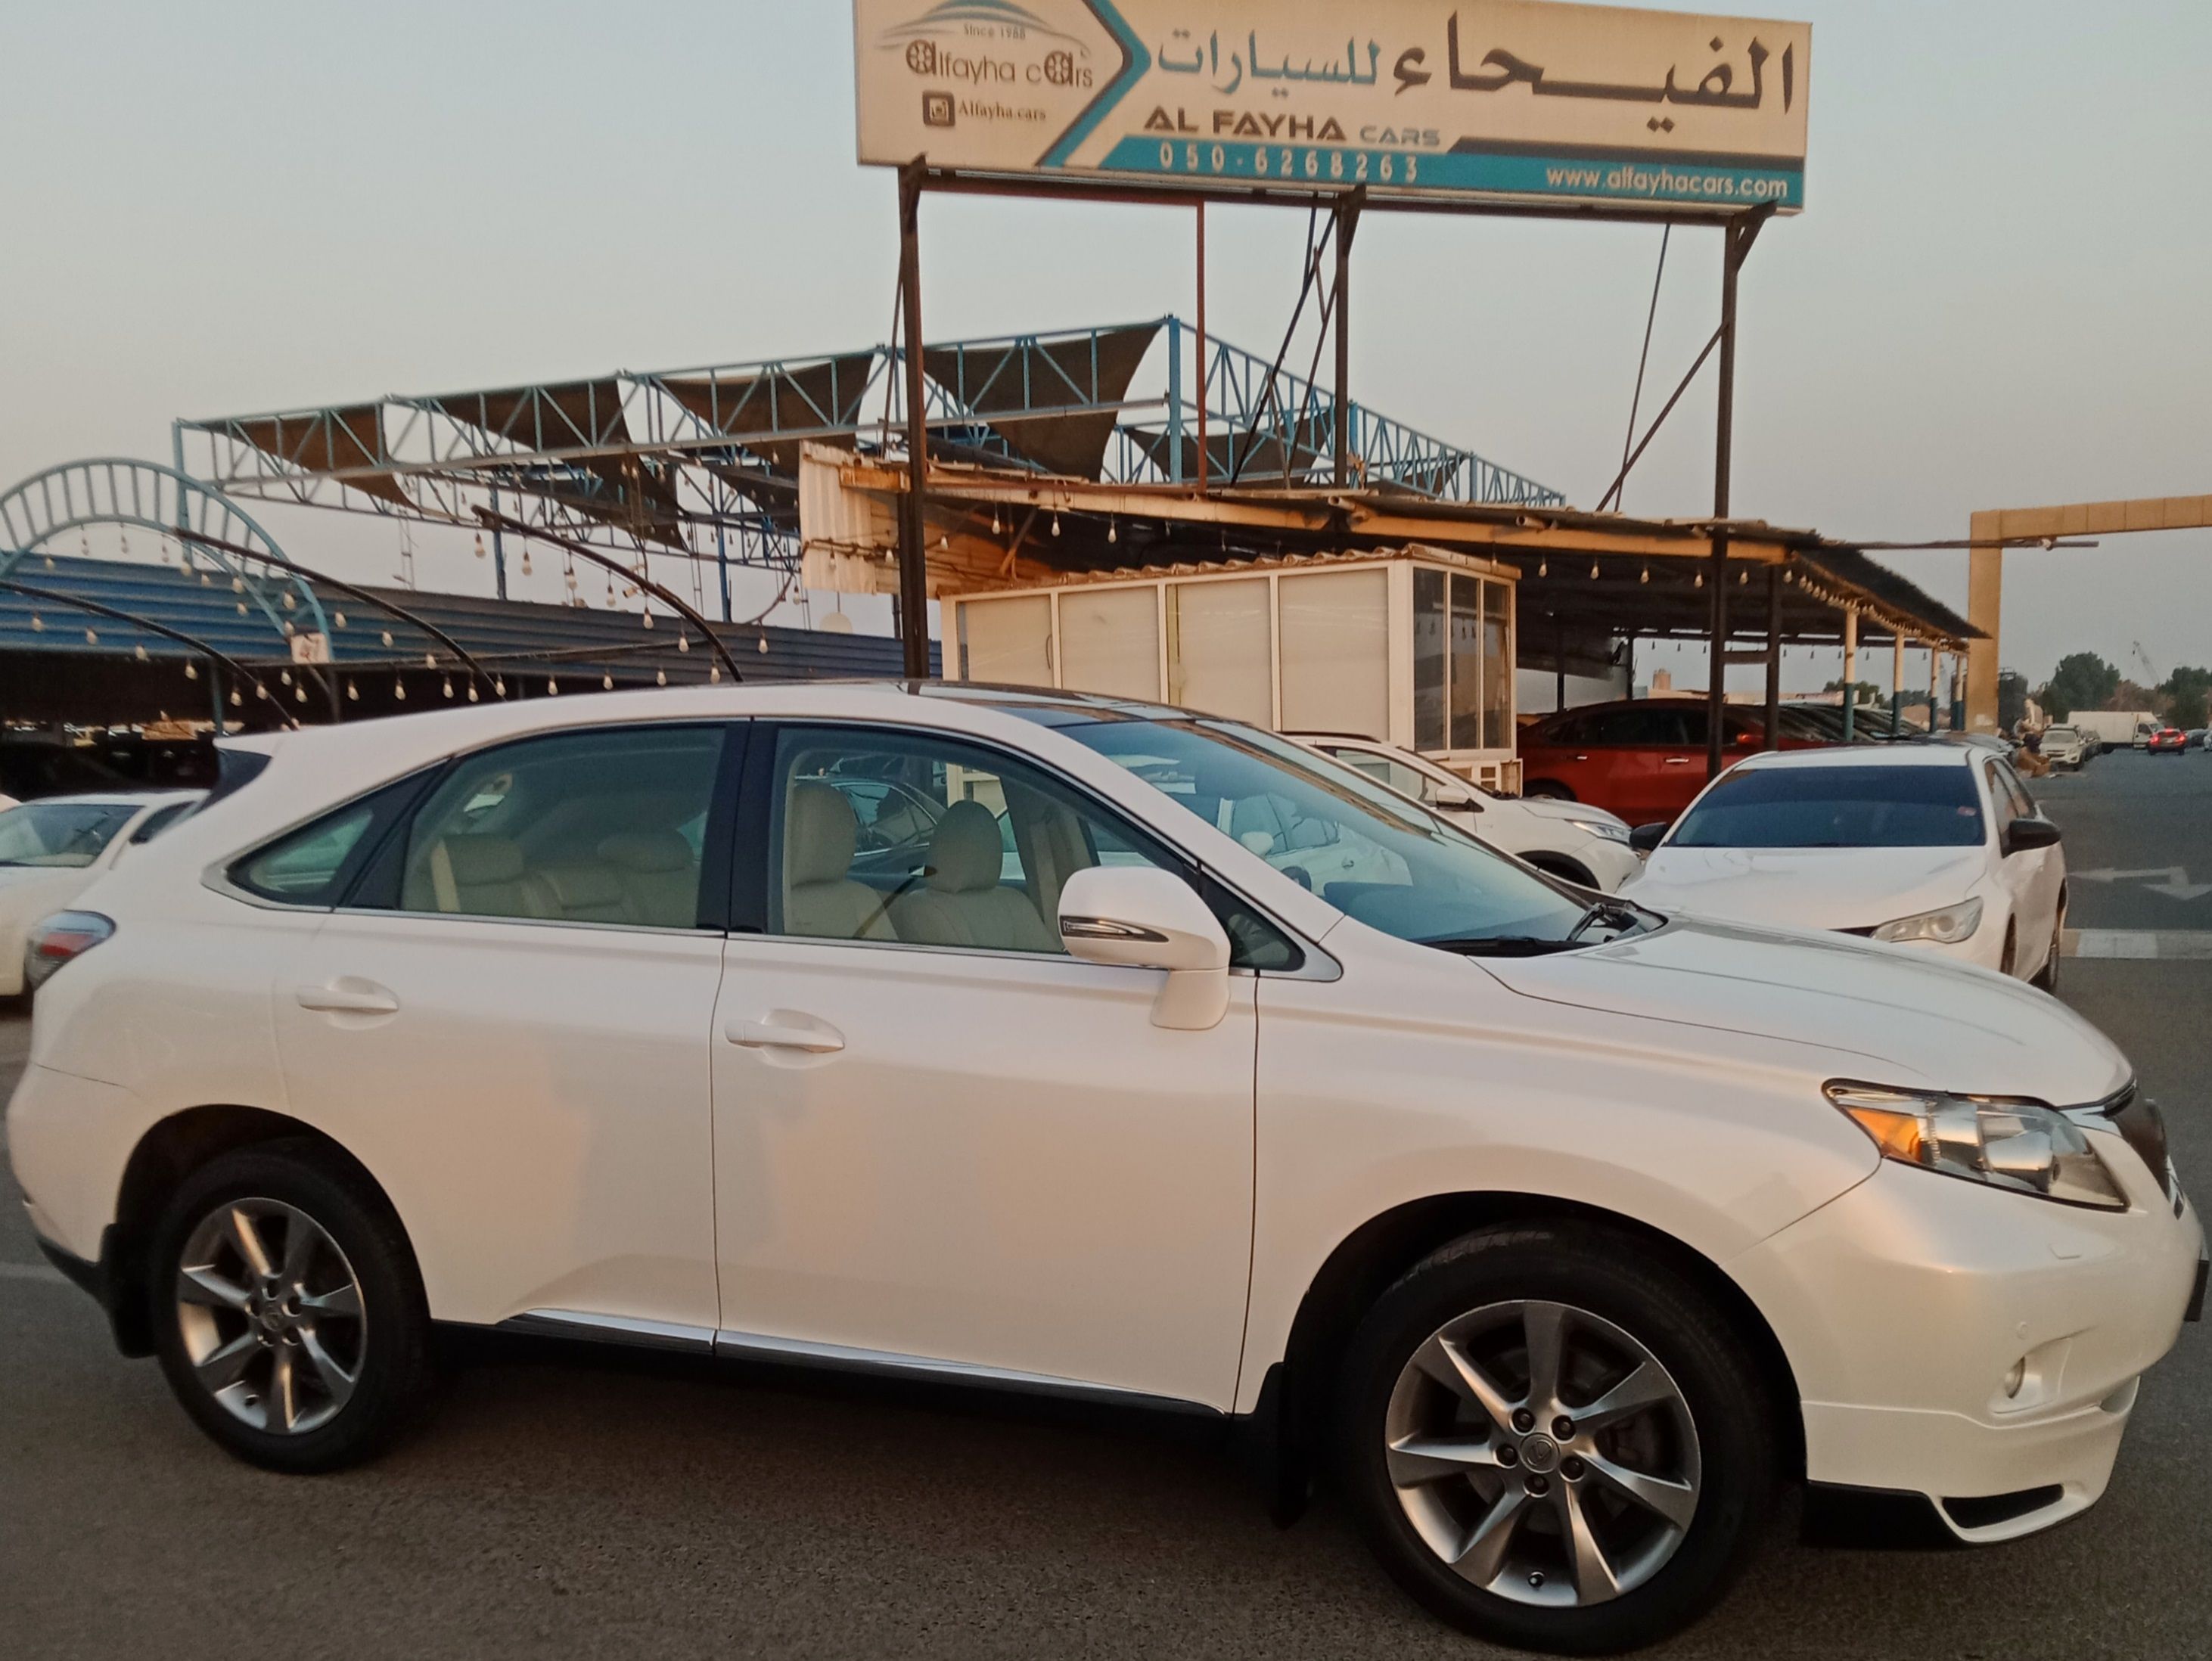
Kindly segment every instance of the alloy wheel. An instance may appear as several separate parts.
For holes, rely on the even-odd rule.
[[[303,1210],[272,1198],[244,1198],[222,1204],[194,1225],[180,1256],[174,1291],[178,1325],[192,1375],[210,1397],[242,1423],[271,1435],[300,1435],[325,1427],[346,1407],[361,1377],[368,1336],[362,1286],[351,1265],[330,1234]]]
[[[1698,1438],[1686,1398],[1657,1357],[1624,1329],[1584,1309],[1550,1301],[1520,1300],[1488,1305],[1453,1318],[1414,1349],[1395,1385],[1383,1423],[1388,1476],[1407,1521],[1437,1557],[1474,1586],[1518,1603],[1564,1609],[1605,1603],[1643,1586],[1674,1557],[1693,1521],[1702,1487]]]

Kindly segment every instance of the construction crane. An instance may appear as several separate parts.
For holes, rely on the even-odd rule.
[[[2140,640],[2131,642],[2132,656],[2145,672],[2144,685],[2154,687],[2162,684],[2165,679],[2158,671]]]

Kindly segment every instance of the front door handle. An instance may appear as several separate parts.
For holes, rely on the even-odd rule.
[[[1668,767],[1686,767],[1692,765],[1692,758],[1684,757],[1667,757],[1662,764]]]
[[[789,1049],[812,1054],[830,1054],[842,1052],[846,1046],[842,1035],[824,1023],[807,1021],[733,1021],[726,1025],[725,1034],[728,1042],[741,1047],[763,1050]]]
[[[388,989],[367,982],[343,981],[332,985],[301,985],[295,989],[295,1000],[303,1009],[320,1012],[366,1015],[386,1015],[398,1013],[401,1003]]]

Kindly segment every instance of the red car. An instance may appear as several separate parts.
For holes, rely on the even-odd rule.
[[[2148,748],[2150,753],[2171,752],[2179,755],[2185,752],[2187,746],[2187,736],[2182,730],[2168,726],[2155,730],[2149,739]]]
[[[1582,706],[1546,718],[1522,733],[1519,744],[1526,796],[1582,802],[1607,809],[1633,826],[1675,819],[1708,780],[1708,707],[1701,700],[1646,699]],[[1729,764],[1764,749],[1764,712],[1731,706],[1724,713]],[[1781,744],[1784,749],[1821,748],[1825,743],[1786,714]]]

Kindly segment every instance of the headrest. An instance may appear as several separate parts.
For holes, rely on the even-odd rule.
[[[695,862],[690,845],[682,834],[672,830],[615,833],[606,837],[597,846],[600,858],[623,870],[635,874],[655,874],[689,870]]]
[[[525,870],[525,858],[520,846],[511,839],[478,833],[451,838],[443,842],[456,884],[472,886],[519,881]]]
[[[930,847],[928,876],[930,887],[936,891],[959,894],[995,888],[1000,882],[1003,866],[1003,844],[997,820],[983,804],[971,799],[954,803],[935,829]]]
[[[786,881],[792,887],[842,881],[847,877],[855,850],[858,827],[854,813],[842,793],[828,785],[805,781],[794,786],[788,799],[785,824]]]

